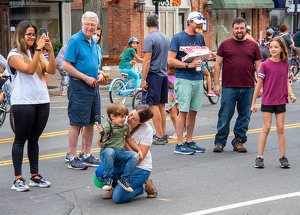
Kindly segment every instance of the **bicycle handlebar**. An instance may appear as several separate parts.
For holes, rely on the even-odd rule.
[[[2,75],[3,80],[4,79],[8,79],[11,80],[11,76],[7,75]]]

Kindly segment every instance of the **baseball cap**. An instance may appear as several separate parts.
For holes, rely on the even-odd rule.
[[[267,33],[268,32],[272,34],[274,33],[274,30],[271,28],[267,29]]]
[[[205,19],[201,13],[199,12],[192,12],[188,15],[188,19],[186,20],[193,20],[196,24],[200,24],[205,23]]]

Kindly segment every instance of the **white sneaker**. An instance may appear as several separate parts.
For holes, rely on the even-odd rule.
[[[177,139],[177,134],[176,133],[171,136],[169,136],[169,139]]]

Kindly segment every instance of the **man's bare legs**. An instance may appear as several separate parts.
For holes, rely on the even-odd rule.
[[[70,155],[71,157],[75,157],[76,155],[76,151],[78,139],[80,127],[79,125],[71,125],[69,131],[68,138],[69,136],[69,149]]]
[[[190,143],[191,142],[192,142],[193,133],[196,119],[197,112],[195,111],[189,111],[187,115],[186,126],[186,142]]]
[[[91,153],[91,149],[93,137],[94,131],[94,127],[95,126],[91,125],[87,127],[83,127],[82,134],[82,141],[83,141],[82,145],[84,145],[83,148],[83,153],[85,154],[89,154]]]
[[[188,112],[179,112],[179,114],[177,118],[176,125],[177,141],[177,145],[181,145],[183,142],[183,137],[184,127],[186,119]]]
[[[149,105],[150,109],[151,110],[153,114],[153,118],[152,118],[156,133],[156,135],[159,139],[160,138],[166,134],[166,117],[165,104],[161,104],[157,105]]]

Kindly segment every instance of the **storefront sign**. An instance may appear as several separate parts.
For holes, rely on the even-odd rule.
[[[159,2],[158,5],[161,6],[180,6],[181,4],[181,0],[165,0],[161,1],[157,1]],[[154,5],[156,1],[155,0],[151,1],[153,2]]]
[[[287,9],[287,13],[293,13],[295,10],[295,5],[294,4],[290,4],[288,8]],[[297,12],[300,12],[300,4],[297,4]]]

